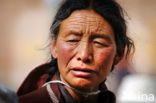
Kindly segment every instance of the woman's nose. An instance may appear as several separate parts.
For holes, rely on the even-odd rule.
[[[80,61],[84,62],[85,63],[91,63],[93,59],[93,55],[92,51],[93,53],[91,46],[90,47],[88,43],[81,43],[81,46],[80,44],[77,52],[77,60]]]

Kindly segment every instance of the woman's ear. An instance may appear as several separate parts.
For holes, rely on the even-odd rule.
[[[56,41],[54,37],[52,37],[51,48],[51,54],[56,60],[57,56],[57,48],[56,43],[57,39]]]
[[[113,65],[116,65],[120,62],[121,58],[121,56],[120,58],[117,54],[114,59],[114,61]]]

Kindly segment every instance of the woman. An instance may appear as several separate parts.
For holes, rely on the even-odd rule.
[[[115,103],[115,97],[113,93],[106,89],[105,82],[106,78],[114,68],[114,67],[122,58],[126,48],[126,54],[128,55],[130,51],[133,44],[126,34],[126,26],[121,7],[113,0],[65,0],[60,7],[56,15],[50,30],[52,39],[51,48],[52,59],[50,63],[45,64],[38,67],[31,72],[21,86],[18,91],[19,101],[21,103],[51,103],[49,102],[58,103]]]

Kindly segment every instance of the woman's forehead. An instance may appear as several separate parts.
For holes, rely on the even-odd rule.
[[[68,18],[63,21],[61,25],[64,30],[71,30],[69,29],[76,30],[78,33],[78,31],[81,32],[96,32],[100,34],[104,32],[105,33],[113,33],[113,31],[111,25],[101,16],[92,10],[77,10],[73,12]]]

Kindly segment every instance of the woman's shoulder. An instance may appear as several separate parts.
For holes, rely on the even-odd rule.
[[[47,71],[50,67],[51,66],[50,63],[46,63],[44,64],[43,64],[37,67],[30,72],[21,85],[17,91],[18,96],[20,96],[28,93],[36,89],[46,82],[47,77],[48,79],[48,74],[46,74]]]

